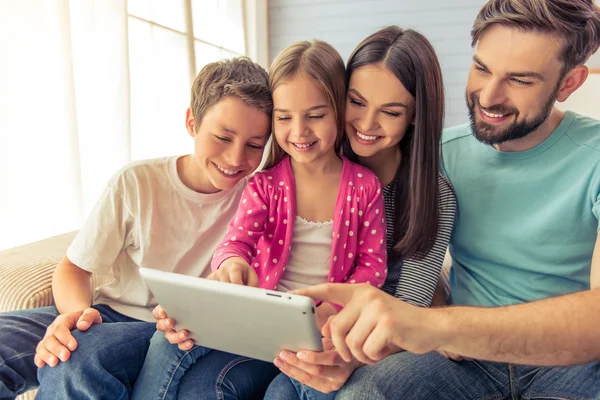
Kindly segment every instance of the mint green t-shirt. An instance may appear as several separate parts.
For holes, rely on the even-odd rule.
[[[443,166],[456,192],[458,211],[450,245],[453,262],[450,281],[453,304],[480,306],[501,306],[533,301],[589,289],[591,261],[599,227],[600,211],[600,121],[567,112],[555,131],[543,142],[534,148],[521,152],[500,152],[478,141],[472,134],[470,124],[445,129],[442,140]]]

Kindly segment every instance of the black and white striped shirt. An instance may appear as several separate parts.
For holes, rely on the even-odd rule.
[[[438,231],[434,244],[424,258],[419,260],[410,258],[397,260],[388,262],[388,276],[382,289],[392,295],[411,304],[424,307],[430,307],[437,284],[452,231],[457,207],[455,195],[450,183],[441,174],[438,179],[439,199],[439,208]],[[385,215],[388,226],[387,235],[387,250],[389,256],[394,245],[393,226],[395,219],[396,185],[392,182],[384,188]]]

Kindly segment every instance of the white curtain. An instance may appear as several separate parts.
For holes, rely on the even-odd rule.
[[[129,161],[191,152],[192,143],[184,128],[185,110],[188,105],[191,80],[203,65],[220,58],[245,54],[244,18],[241,0],[0,0],[0,250],[77,229],[81,224],[111,176]],[[198,21],[212,21],[211,29]]]
[[[0,161],[0,249],[76,229],[112,172],[130,159],[126,13],[124,1],[114,0],[85,1],[49,0],[11,1],[1,2],[0,20],[1,56],[0,70]]]

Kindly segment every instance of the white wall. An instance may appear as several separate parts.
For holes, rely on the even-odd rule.
[[[327,41],[339,51],[343,59],[347,60],[355,46],[363,39],[378,29],[393,24],[418,30],[431,41],[438,55],[443,71],[446,94],[446,126],[450,126],[468,121],[464,95],[468,69],[471,63],[472,51],[470,44],[470,31],[472,23],[485,0],[299,0],[269,0],[269,11],[270,60],[274,59],[278,52],[295,41],[317,38]]]

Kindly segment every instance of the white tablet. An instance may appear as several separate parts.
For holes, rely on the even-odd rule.
[[[284,349],[295,352],[302,350],[322,351],[321,335],[317,327],[313,300],[307,297],[216,281],[156,270],[141,268],[140,273],[159,303],[170,317],[176,321],[176,330],[186,329],[196,344],[210,348],[270,362]]]

